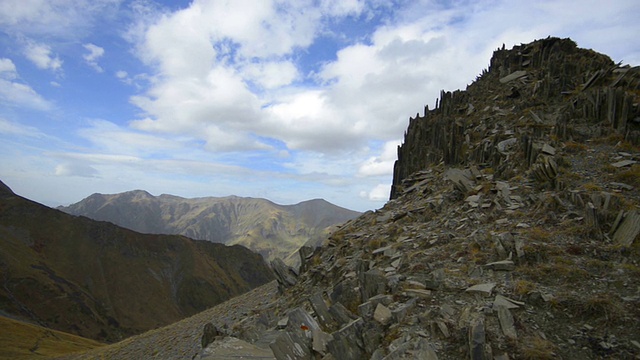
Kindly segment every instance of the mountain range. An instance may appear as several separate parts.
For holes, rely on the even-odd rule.
[[[164,194],[156,197],[141,189],[117,194],[94,194],[74,204],[57,208],[72,215],[82,215],[96,220],[107,221],[138,232],[154,234],[179,234],[195,239],[204,240],[231,245],[241,245],[261,254],[268,261],[275,258],[288,259],[288,263],[295,263],[299,258],[294,254],[303,244],[318,245],[336,226],[360,215],[360,213],[339,207],[321,199],[308,200],[294,205],[280,205],[262,198],[248,198],[233,196],[221,197],[186,198]]]
[[[164,325],[194,314],[273,279],[273,275],[261,256],[241,246],[228,246],[207,241],[196,241],[180,235],[143,234],[119,227],[113,224],[70,215],[15,195],[6,185],[0,182],[0,314],[58,330],[105,342],[111,342]]]

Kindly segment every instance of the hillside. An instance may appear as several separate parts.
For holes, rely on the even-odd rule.
[[[320,199],[311,200],[292,205],[279,205],[265,199],[253,198],[243,198],[234,196],[218,198],[210,197],[189,199],[165,194],[156,197],[143,190],[137,190],[111,195],[94,194],[79,202],[59,209],[71,214],[85,216],[97,220],[107,221],[138,232],[156,234],[178,234],[193,238],[231,245],[241,245],[259,253],[268,261],[277,257],[285,259],[298,250],[304,243],[316,244],[326,238],[335,225],[357,217],[360,213],[339,207]]]
[[[0,316],[0,328],[2,331],[0,334],[0,359],[5,360],[16,360],[39,359],[46,357],[58,356],[70,353],[83,351],[104,346],[104,344],[77,336],[65,333],[35,325]]]
[[[260,256],[241,246],[226,246],[205,241],[195,241],[182,236],[170,235],[145,235],[107,223],[69,215],[17,196],[6,186],[0,182],[0,311],[46,327],[101,341],[111,342],[180,320],[271,280],[272,273]]]
[[[241,339],[260,349],[269,348],[276,359],[426,359],[431,360],[584,359],[640,359],[640,174],[639,121],[640,69],[615,65],[607,56],[580,48],[570,39],[549,38],[494,52],[490,67],[464,91],[443,92],[436,108],[412,119],[396,163],[392,199],[381,209],[364,214],[340,227],[316,250],[305,249],[300,274],[282,268],[276,273],[281,293],[272,300],[273,284],[255,290],[266,301],[250,303],[251,296],[239,298],[191,318],[199,321],[184,321],[124,342],[87,352],[81,359],[105,355],[123,359],[192,356],[207,320],[222,333],[196,357],[201,360],[220,359],[218,351]],[[172,341],[182,334],[188,341]],[[240,306],[246,300],[251,310]]]

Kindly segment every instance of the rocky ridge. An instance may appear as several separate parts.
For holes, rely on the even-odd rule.
[[[639,131],[640,69],[616,65],[607,56],[579,48],[569,39],[550,38],[494,52],[490,67],[466,91],[442,92],[436,109],[411,119],[403,146],[399,147],[391,199],[382,209],[365,214],[336,230],[320,249],[302,251],[303,268],[297,279],[277,273],[283,295],[278,306],[283,332],[271,345],[276,359],[563,359],[640,358],[640,240],[640,200]]]
[[[617,65],[604,55],[579,48],[569,39],[549,38],[495,52],[489,68],[464,91],[442,93],[435,110],[425,109],[425,116],[412,118],[395,169],[391,199],[383,208],[366,213],[340,227],[319,248],[303,247],[300,251],[301,269],[293,269],[280,262],[273,263],[280,294],[276,299],[243,315],[230,328],[218,327],[196,358],[216,360],[215,351],[243,341],[252,346],[271,349],[275,359],[446,359],[640,359],[640,173],[638,139],[640,69]]]

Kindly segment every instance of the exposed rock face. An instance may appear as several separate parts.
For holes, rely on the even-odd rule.
[[[424,115],[411,118],[404,142],[398,149],[398,159],[395,164],[391,199],[397,198],[402,191],[402,182],[412,174],[443,162],[445,166],[462,166],[473,164],[494,169],[496,178],[510,176],[506,172],[517,161],[526,169],[546,158],[541,141],[553,136],[559,141],[583,141],[591,137],[615,134],[636,145],[640,143],[640,113],[637,90],[640,86],[640,69],[616,66],[609,57],[590,50],[580,49],[569,39],[548,38],[508,50],[502,49],[494,52],[488,71],[483,72],[465,91],[442,92],[434,110],[425,107]],[[554,174],[545,175],[549,180],[554,181]]]

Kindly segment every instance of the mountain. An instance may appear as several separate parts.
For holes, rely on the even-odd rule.
[[[189,199],[165,194],[156,197],[141,189],[113,195],[94,194],[77,203],[59,209],[70,214],[86,216],[95,220],[108,221],[123,227],[144,233],[159,234],[180,234],[193,238],[231,245],[242,245],[263,255],[265,259],[271,260],[277,257],[294,261],[298,258],[290,256],[306,243],[317,244],[328,236],[335,226],[357,217],[360,213],[339,207],[321,199],[316,199],[293,205],[279,205],[265,199],[230,196],[221,198],[211,197]]]
[[[194,241],[183,236],[142,234],[108,223],[70,215],[44,206],[16,195],[0,181],[0,314],[8,314],[50,328],[101,341],[111,342],[164,325],[194,314],[269,281],[274,277],[261,256],[241,246],[227,246],[206,241]]]
[[[488,67],[465,91],[442,92],[437,107],[411,119],[396,165],[391,200],[382,208],[345,223],[316,250],[306,248],[299,274],[286,268],[275,272],[282,293],[278,296],[272,283],[189,319],[130,340],[84,353],[79,359],[105,357],[127,359],[158,357],[190,358],[199,350],[198,360],[237,358],[250,351],[269,350],[275,359],[427,359],[431,360],[578,359],[636,359],[640,357],[640,122],[640,67],[619,66],[605,55],[578,47],[571,39],[550,38],[495,51]],[[200,340],[207,321],[220,331],[218,338],[202,349]],[[180,335],[185,340],[173,346],[165,345]],[[241,307],[245,300],[250,311]]]

